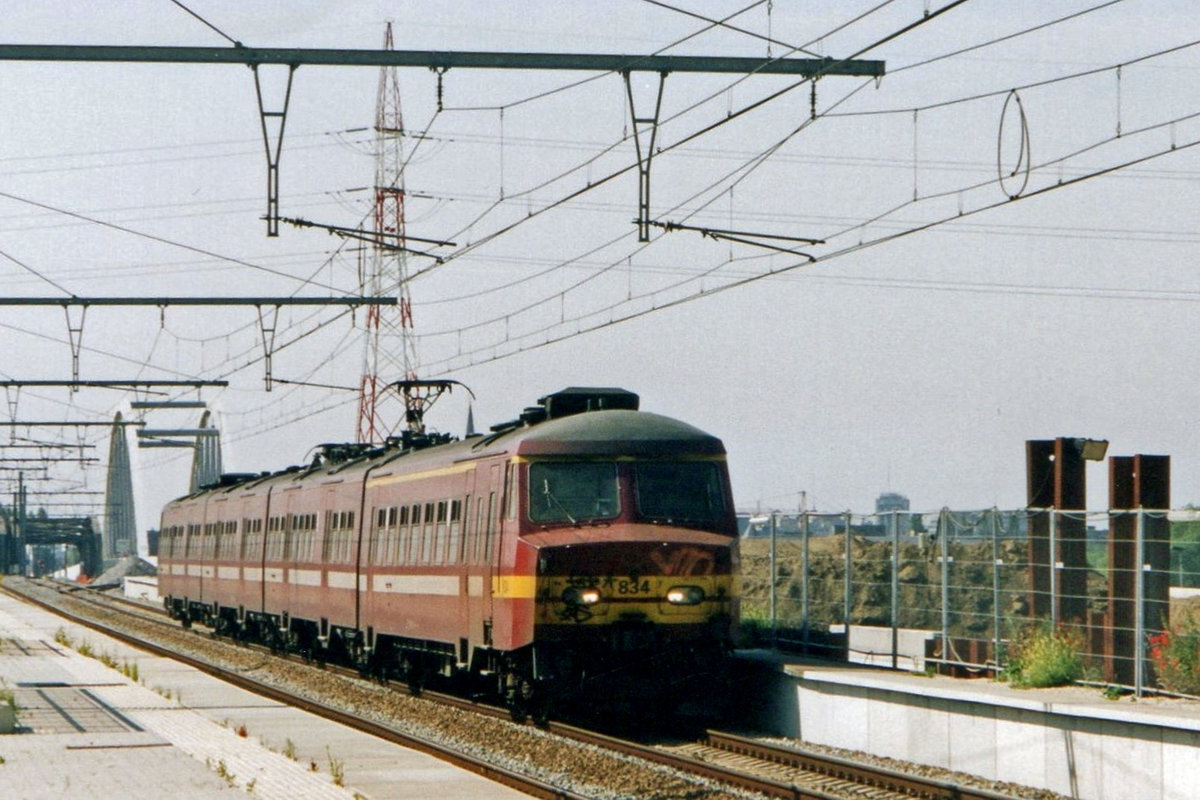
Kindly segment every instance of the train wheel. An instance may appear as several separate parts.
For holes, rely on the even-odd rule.
[[[548,726],[551,706],[547,692],[540,691],[535,694],[534,701],[532,705],[532,714],[533,722],[537,727],[544,728]]]
[[[510,716],[515,723],[522,724],[527,721],[532,711],[536,723],[540,713],[540,702],[539,693],[531,679],[519,676],[513,676],[514,684],[508,698],[508,705]]]
[[[415,697],[421,695],[424,685],[425,679],[424,672],[419,663],[410,665],[406,671],[406,682],[410,695]]]

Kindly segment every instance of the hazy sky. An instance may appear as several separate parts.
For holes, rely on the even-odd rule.
[[[453,242],[442,265],[417,255],[408,259],[422,377],[450,377],[471,386],[479,428],[509,419],[542,395],[570,385],[621,386],[640,393],[644,409],[679,417],[724,438],[740,506],[795,508],[802,490],[817,509],[869,511],[882,490],[905,492],[918,510],[1024,504],[1024,440],[1068,435],[1110,439],[1110,454],[1163,453],[1173,457],[1173,505],[1200,501],[1200,444],[1192,369],[1200,284],[1191,260],[1197,243],[1200,16],[1185,2],[1032,2],[971,0],[899,35],[945,1],[591,2],[186,2],[211,28],[169,0],[110,3],[0,1],[4,43],[230,46],[378,48],[391,19],[397,49],[782,56],[794,53],[885,60],[883,80],[830,76],[804,85],[784,76],[668,75],[652,172],[651,215],[657,221],[825,240],[799,249],[817,260],[675,230],[636,241],[637,176],[624,82],[617,74],[450,70],[438,111],[436,75],[424,69],[400,69],[410,235]],[[1,63],[0,68],[0,270],[9,296],[348,295],[359,291],[359,252],[334,236],[284,225],[278,238],[265,237],[266,166],[251,72],[245,66]],[[356,395],[320,386],[265,385],[259,326],[253,309],[91,308],[84,320],[81,378],[229,379],[228,390],[206,392],[224,432],[226,470],[256,471],[300,463],[313,444],[354,438]],[[370,220],[378,69],[304,66],[296,71],[280,166],[281,213],[346,227]],[[288,381],[355,387],[362,370],[364,312],[281,310],[273,375]],[[4,308],[0,373],[13,380],[70,378],[68,326],[61,308]],[[24,389],[16,399],[19,419],[106,419],[135,398],[105,390]],[[154,526],[161,503],[186,489],[189,460],[179,451],[134,451],[140,528]],[[458,390],[430,413],[431,427],[461,434],[470,397]],[[103,469],[60,465],[40,488],[103,486]],[[1091,468],[1089,508],[1106,505],[1104,467]],[[633,73],[641,112],[658,77]],[[152,426],[191,426],[195,419],[155,411]],[[78,441],[74,432],[16,431],[27,438]],[[268,106],[278,102],[279,70],[265,74]],[[85,436],[105,456],[107,431]]]

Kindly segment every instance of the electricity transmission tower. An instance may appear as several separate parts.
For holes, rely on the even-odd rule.
[[[376,107],[374,221],[369,252],[363,255],[362,293],[376,298],[395,292],[398,301],[395,307],[370,306],[367,311],[363,361],[359,392],[357,440],[364,443],[382,442],[408,417],[407,398],[387,389],[396,380],[415,381],[418,364],[414,335],[406,249],[403,120],[396,66],[381,66]],[[385,30],[384,51],[393,51],[392,24],[388,22]]]

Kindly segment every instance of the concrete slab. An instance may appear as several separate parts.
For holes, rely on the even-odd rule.
[[[1200,773],[1200,703],[1159,698],[1109,700],[1095,687],[1019,690],[998,681],[929,677],[898,671],[848,667],[844,664],[757,655],[753,658],[761,670],[787,675],[794,683],[780,697],[798,700],[797,720],[792,726],[806,742],[848,748],[1050,790],[1083,800],[1180,800],[1196,796],[1195,776]]]
[[[0,678],[17,692],[19,701],[29,710],[20,717],[28,732],[0,736],[0,780],[4,796],[32,800],[54,800],[76,794],[147,800],[170,796],[194,798],[230,797],[231,790],[265,800],[381,798],[459,800],[483,797],[507,800],[526,796],[418,752],[399,747],[231,686],[169,659],[152,656],[0,594]],[[77,646],[85,640],[95,654],[105,653],[117,666],[116,670],[54,642],[59,630]],[[339,773],[346,787],[335,785],[332,774]]]

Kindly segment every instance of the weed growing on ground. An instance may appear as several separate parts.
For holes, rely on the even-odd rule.
[[[217,764],[216,772],[230,787],[234,786],[236,782],[236,776],[232,774],[223,760],[219,760]]]
[[[1032,688],[1059,686],[1069,684],[1083,677],[1082,636],[1078,632],[1065,628],[1052,629],[1040,626],[1033,626],[1022,631],[1009,646],[1010,659],[1004,673],[1014,686]]]
[[[70,649],[74,649],[74,642],[64,628],[60,626],[56,631],[54,637],[55,642]]]
[[[1171,621],[1167,628],[1148,638],[1149,649],[1148,654],[1153,664],[1156,681],[1161,688],[1180,694],[1200,695],[1200,613],[1192,610]]]
[[[326,748],[330,774],[335,785],[340,787],[344,786],[345,765],[343,760],[334,758],[331,753],[329,747]]]

